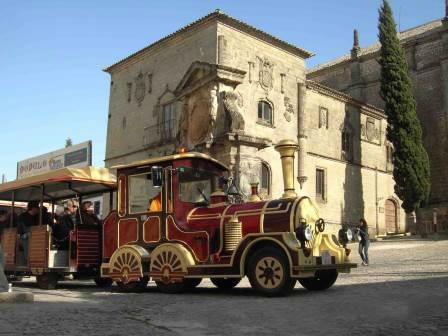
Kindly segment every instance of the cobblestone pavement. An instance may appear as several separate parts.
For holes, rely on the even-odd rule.
[[[237,288],[226,294],[218,292],[208,280],[204,280],[194,293],[171,295],[158,293],[152,283],[144,293],[122,293],[98,290],[92,282],[62,282],[58,290],[44,291],[28,280],[14,284],[15,291],[33,291],[36,302],[31,304],[4,304],[0,306],[0,335],[62,335],[66,336],[111,335],[274,335],[448,335],[448,241],[411,241],[378,242],[370,244],[371,265],[367,267],[360,266],[349,274],[342,274],[334,287],[324,292],[309,292],[298,285],[290,297],[270,299],[256,296],[249,287],[248,281],[244,280]],[[360,263],[357,254],[353,261]],[[356,252],[357,245],[351,245],[352,249]]]

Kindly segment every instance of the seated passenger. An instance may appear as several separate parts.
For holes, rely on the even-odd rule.
[[[80,211],[80,213],[78,212],[76,217],[77,225],[96,226],[102,225],[101,224],[101,222],[94,212],[94,207],[92,202],[90,201],[85,201],[84,203],[83,201]]]
[[[52,231],[53,241],[57,249],[61,249],[63,250],[68,249],[69,243],[69,235],[71,230],[73,230],[73,222],[72,215],[68,211],[61,208],[56,209],[56,223],[52,227]]]
[[[30,201],[27,206],[27,210],[18,217],[17,224],[17,233],[20,239],[21,244],[23,248],[25,261],[27,260],[28,254],[28,240],[30,236],[30,226],[38,225],[39,219],[39,215],[40,209],[38,201]]]
[[[52,217],[48,211],[48,208],[46,206],[42,206],[42,224],[45,225],[49,225],[53,224]]]

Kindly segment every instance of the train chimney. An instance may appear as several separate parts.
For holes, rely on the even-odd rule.
[[[295,141],[291,140],[282,140],[275,146],[275,150],[279,152],[281,157],[282,165],[283,176],[284,186],[284,192],[281,198],[290,198],[297,197],[294,187],[294,156],[299,147]]]

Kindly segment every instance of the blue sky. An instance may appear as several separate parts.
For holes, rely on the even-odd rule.
[[[0,144],[0,175],[5,174],[8,180],[16,179],[16,162],[21,160],[63,147],[66,138],[70,137],[76,143],[93,140],[93,164],[102,166],[104,158],[110,77],[101,70],[111,64],[218,8],[234,17],[316,54],[306,63],[311,66],[327,61],[346,53],[351,49],[354,27],[359,30],[361,47],[374,43],[377,39],[377,23],[380,0],[310,0],[206,1],[202,0],[128,1],[103,0],[51,1],[0,0],[0,61],[2,65],[0,83],[0,115],[1,119]],[[444,13],[444,0],[390,0],[397,22],[402,30],[442,17]]]

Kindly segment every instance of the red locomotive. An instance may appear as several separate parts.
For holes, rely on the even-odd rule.
[[[101,276],[115,281],[120,288],[127,290],[144,288],[150,279],[155,281],[159,289],[165,292],[177,292],[197,286],[203,278],[209,278],[218,288],[229,289],[237,285],[244,276],[248,277],[252,287],[260,293],[271,296],[288,294],[293,288],[297,280],[308,290],[323,290],[332,286],[340,272],[348,272],[357,265],[350,263],[350,251],[340,244],[335,236],[325,232],[325,223],[319,216],[318,209],[308,197],[296,197],[293,186],[293,168],[295,145],[289,141],[283,141],[276,148],[281,154],[284,177],[285,193],[281,199],[261,201],[254,196],[251,202],[239,203],[228,203],[228,197],[222,190],[222,182],[228,171],[224,165],[206,155],[197,153],[187,153],[146,160],[116,167],[118,187],[117,211],[111,212],[104,222]]]

